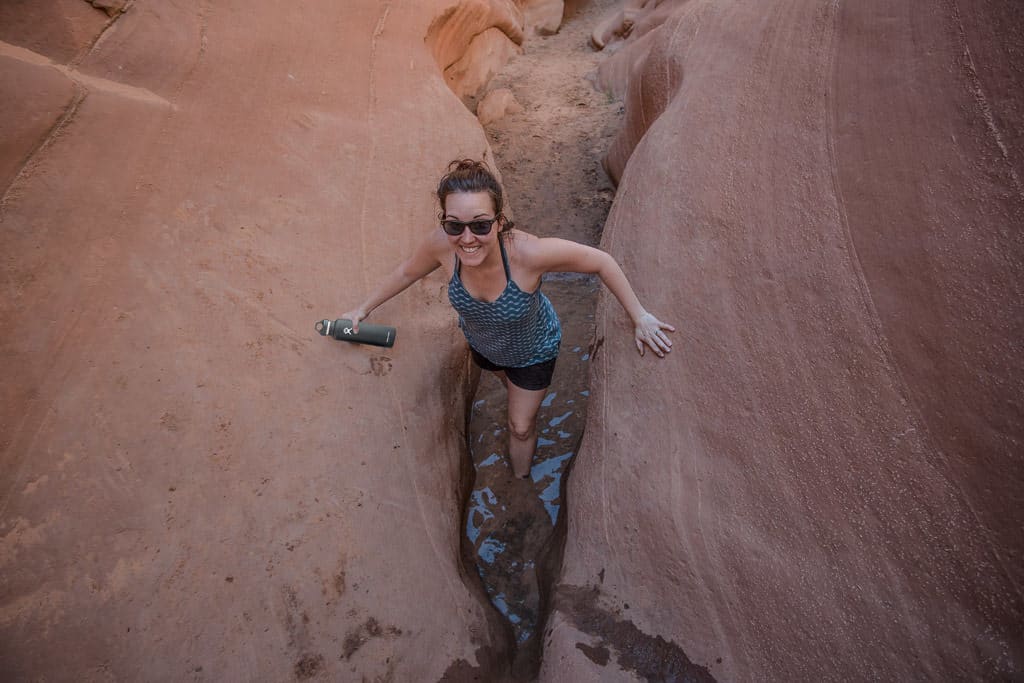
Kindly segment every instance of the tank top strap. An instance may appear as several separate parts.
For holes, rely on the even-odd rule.
[[[500,232],[498,235],[498,240],[503,263],[503,265],[507,283],[512,282],[509,263],[503,240]]]

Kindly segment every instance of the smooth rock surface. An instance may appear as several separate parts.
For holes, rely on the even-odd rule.
[[[664,0],[660,3],[648,2],[613,18],[613,23],[625,21],[629,28],[625,42],[615,42],[608,49],[611,55],[600,64],[594,75],[594,85],[597,89],[635,104],[626,108],[626,119],[604,160],[605,171],[614,182],[618,183],[628,159],[637,144],[675,95],[683,76],[682,56],[700,24],[698,17],[708,4],[681,0]]]
[[[598,50],[602,50],[614,42],[624,40],[632,34],[638,18],[649,16],[655,8],[668,5],[662,0],[624,0],[619,6],[602,18],[592,30],[590,40],[592,46]]]
[[[507,62],[515,55],[521,53],[521,48],[509,39],[505,33],[496,28],[490,28],[475,36],[469,44],[464,55],[444,71],[444,77],[450,88],[470,108],[480,97],[487,85]]]
[[[84,0],[49,0],[43,3],[32,0],[4,0],[0,5],[0,41],[29,49],[61,63],[76,62],[100,37],[110,18],[105,12],[92,6]]]
[[[506,41],[520,47],[525,39],[522,10],[511,0],[463,0],[457,4],[449,6],[433,20],[427,32],[425,41],[445,75],[449,87],[461,98],[465,99],[467,94],[475,95],[482,80],[478,73],[493,73],[500,69],[513,52],[496,37],[491,29],[495,29],[504,35]],[[470,50],[474,40],[479,44],[473,49],[490,58],[472,63],[459,63]],[[486,33],[488,37],[480,42],[476,39]]]
[[[638,358],[622,310],[607,295],[601,304],[588,429],[570,481],[568,540],[541,672],[542,681],[722,680],[1015,680],[1024,676],[1022,577],[1024,469],[1021,465],[1024,319],[1021,164],[1021,7],[1011,3],[975,2],[928,6],[883,0],[833,4],[690,0],[667,20],[628,91],[627,108],[638,133],[621,162],[621,182],[602,243],[620,260],[649,310],[678,327],[669,359]]]
[[[481,101],[477,109],[477,116],[482,126],[486,126],[503,118],[507,115],[523,111],[523,106],[519,104],[511,90],[504,88],[498,88],[488,92]]]
[[[529,30],[540,35],[550,35],[558,32],[565,10],[565,3],[561,0],[519,0],[524,16],[524,26]]]
[[[430,277],[375,313],[371,321],[399,327],[394,349],[348,345],[318,336],[312,324],[357,303],[435,222],[431,190],[451,157],[488,155],[488,144],[475,118],[450,92],[425,38],[448,9],[447,3],[324,3],[295,12],[268,1],[201,3],[136,0],[108,29],[105,14],[78,0],[65,16],[62,3],[7,3],[23,12],[0,57],[3,175],[2,230],[0,454],[0,669],[9,680],[422,680],[492,678],[505,641],[492,635],[493,612],[459,561],[466,351],[438,277]],[[449,45],[468,45],[472,36],[448,26]]]
[[[6,189],[31,158],[34,152],[49,139],[66,112],[73,109],[75,102],[83,96],[73,81],[49,65],[49,60],[41,57],[33,61],[25,61],[22,57],[27,51],[8,44],[0,44],[0,93],[18,93],[18,97],[6,97],[0,100],[0,121],[4,121],[4,133],[0,138],[0,185]]]

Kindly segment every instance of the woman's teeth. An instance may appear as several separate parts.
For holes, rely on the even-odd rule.
[[[474,253],[480,249],[480,246],[470,247],[462,246],[461,249],[467,253]]]

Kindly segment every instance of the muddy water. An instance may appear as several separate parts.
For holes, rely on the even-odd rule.
[[[491,373],[483,372],[473,402],[468,432],[469,449],[475,468],[475,481],[466,512],[465,533],[478,573],[492,602],[508,622],[518,650],[513,669],[528,676],[539,663],[548,587],[554,579],[561,562],[566,479],[581,439],[586,417],[590,360],[594,338],[594,311],[600,283],[593,275],[549,274],[541,285],[560,315],[564,337],[553,381],[538,415],[539,440],[529,480],[514,479],[507,457],[506,395],[500,383]],[[596,246],[615,192],[601,167],[601,158],[621,120],[622,106],[592,89],[585,76],[596,68],[599,56],[588,47],[589,33],[602,13],[614,5],[613,0],[596,0],[574,14],[555,36],[527,40],[525,54],[514,60],[490,86],[510,88],[525,111],[491,125],[488,132],[517,227],[537,235],[563,237]]]

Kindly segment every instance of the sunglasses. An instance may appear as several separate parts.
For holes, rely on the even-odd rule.
[[[474,234],[480,236],[487,235],[491,230],[493,225],[498,219],[498,217],[490,219],[483,219],[465,222],[447,219],[441,221],[440,225],[446,234],[452,236],[457,236],[462,235],[466,226]]]

